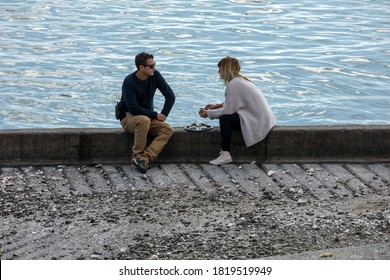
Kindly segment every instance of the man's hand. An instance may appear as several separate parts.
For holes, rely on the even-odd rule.
[[[167,118],[164,114],[158,113],[157,116],[157,120],[165,122],[163,121],[166,121],[166,117]]]

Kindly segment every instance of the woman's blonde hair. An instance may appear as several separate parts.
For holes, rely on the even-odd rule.
[[[237,77],[248,79],[248,78],[241,74],[240,75],[241,66],[238,60],[238,59],[231,57],[227,56],[219,61],[218,65],[219,69],[220,78],[223,80],[225,85],[226,85],[233,79]]]

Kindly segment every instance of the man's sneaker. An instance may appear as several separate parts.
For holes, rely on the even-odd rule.
[[[148,168],[148,165],[146,161],[142,159],[137,158],[136,157],[133,161],[135,165],[139,172],[144,174],[144,172],[145,174]]]
[[[209,163],[213,165],[220,165],[230,163],[233,161],[229,151],[221,151],[219,157],[215,159],[210,161]]]

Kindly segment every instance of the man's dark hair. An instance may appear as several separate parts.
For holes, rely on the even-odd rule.
[[[153,59],[154,57],[153,55],[145,52],[140,52],[142,53],[137,54],[135,58],[135,64],[138,70],[139,68],[139,66],[144,65],[144,67],[147,63],[148,58],[149,59]]]

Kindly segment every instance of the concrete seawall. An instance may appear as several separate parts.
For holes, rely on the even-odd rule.
[[[266,139],[249,148],[245,147],[241,134],[237,132],[233,133],[231,151],[235,162],[327,162],[390,162],[390,125],[350,125],[346,126],[277,126],[269,134]],[[81,129],[77,128],[69,129],[40,129],[0,130],[0,165],[6,166],[52,164],[66,164],[125,163],[129,162],[133,140],[132,136],[125,133],[119,128],[106,129],[90,128]],[[216,156],[220,148],[220,136],[218,127],[206,132],[188,132],[181,128],[176,127],[174,135],[156,162],[161,163],[173,163],[177,162],[196,163],[204,163]]]

